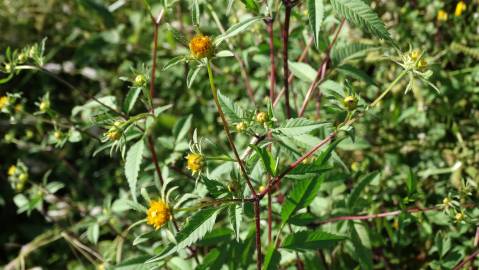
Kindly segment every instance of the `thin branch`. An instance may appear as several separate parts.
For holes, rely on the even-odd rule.
[[[289,96],[289,86],[288,79],[289,75],[288,58],[288,46],[289,34],[289,30],[291,11],[293,6],[286,0],[284,0],[285,6],[285,13],[283,29],[282,33],[283,45],[283,66],[285,94],[285,99],[286,117],[291,119],[291,112]]]
[[[336,32],[332,41],[329,45],[326,51],[326,55],[325,58],[319,68],[318,68],[316,76],[314,80],[311,84],[308,90],[301,107],[298,113],[298,116],[301,117],[304,113],[308,103],[312,96],[313,92],[320,83],[324,80],[328,66],[329,61],[330,63],[331,55],[330,57],[331,50],[336,42],[340,32],[344,25],[345,21],[343,18]]]
[[[453,270],[458,270],[463,269],[463,268],[467,263],[472,261],[476,257],[479,255],[479,249],[478,249],[470,255],[463,259]]]

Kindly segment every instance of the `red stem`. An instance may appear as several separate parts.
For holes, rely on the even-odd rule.
[[[463,269],[464,265],[471,261],[476,257],[479,255],[479,249],[477,249],[477,250],[467,257],[456,266],[453,270],[458,270]]]
[[[287,118],[291,118],[291,112],[289,98],[289,87],[288,78],[289,74],[288,59],[288,47],[289,31],[290,19],[292,7],[292,5],[286,3],[285,8],[285,17],[282,34],[283,42],[283,68],[284,78],[285,96],[285,100],[286,114]]]
[[[334,45],[336,42],[340,32],[344,25],[345,21],[343,18],[334,36],[332,41],[329,45],[326,51],[326,56],[319,68],[318,68],[316,76],[314,80],[311,84],[308,90],[302,105],[298,113],[298,116],[301,117],[304,113],[308,103],[316,87],[324,80],[329,62],[331,58],[330,57],[331,50]]]
[[[269,34],[269,38],[270,58],[271,65],[270,76],[270,85],[269,94],[271,102],[273,102],[275,97],[276,76],[276,70],[274,52],[274,39],[273,26],[273,22],[274,22],[272,18],[266,20],[267,28]]]
[[[261,245],[261,238],[260,219],[260,207],[259,200],[261,199],[256,199],[254,203],[255,217],[256,237],[256,241],[257,261],[257,270],[261,270],[262,266],[262,262]]]

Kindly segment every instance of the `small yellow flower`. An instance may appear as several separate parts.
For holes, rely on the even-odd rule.
[[[422,60],[419,60],[417,64],[417,68],[420,70],[425,70],[427,68],[428,64],[426,60],[424,59],[420,59]]]
[[[21,175],[20,173],[19,179],[21,183],[25,183],[28,179],[28,174],[24,173],[22,173]]]
[[[47,100],[42,100],[40,104],[39,103],[39,108],[41,112],[46,112],[50,107],[50,102]]]
[[[416,61],[418,60],[421,55],[421,54],[420,50],[416,49],[412,51],[409,56],[410,56],[411,60],[415,62]]]
[[[140,74],[141,75],[137,75],[134,80],[134,85],[137,86],[142,86],[146,84],[146,79],[144,75]]]
[[[19,103],[21,104],[14,105],[16,106],[14,108],[16,112],[22,112],[24,108],[23,104]]]
[[[162,200],[152,200],[150,203],[149,208],[147,211],[147,224],[151,225],[157,230],[169,220],[171,216],[169,207],[167,203]]]
[[[259,112],[256,116],[256,120],[259,124],[263,124],[267,122],[269,117],[268,118],[268,114],[265,112]]]
[[[4,108],[8,107],[10,103],[9,97],[5,96],[1,96],[3,97],[0,97],[0,110],[2,110]]]
[[[192,173],[194,175],[200,172],[202,169],[204,165],[204,158],[201,154],[197,153],[190,153],[186,156],[187,162],[187,167]]]
[[[449,206],[450,202],[451,204],[451,199],[448,197],[447,197],[443,199],[443,203],[445,206]]]
[[[447,21],[448,17],[447,11],[446,13],[445,11],[441,9],[441,10],[438,11],[437,16],[437,21]]]
[[[11,165],[8,170],[8,175],[11,176],[15,174],[17,170],[17,167],[15,165]]]
[[[267,188],[263,185],[262,184],[259,188],[259,192],[261,193],[265,191],[266,189]]]
[[[241,133],[242,132],[246,131],[247,127],[247,124],[245,122],[241,122],[237,124],[236,125],[236,131]]]
[[[456,222],[459,222],[463,220],[464,218],[464,214],[461,212],[460,212],[456,214],[455,217]]]
[[[199,34],[194,37],[190,40],[189,46],[192,56],[196,58],[196,59],[200,59],[213,56],[214,50],[212,41],[210,37],[202,35],[203,34]]]
[[[60,130],[56,130],[54,133],[54,136],[56,140],[60,140],[61,139],[63,135],[61,131]]]
[[[105,135],[108,139],[112,141],[116,141],[120,139],[121,137],[121,131],[115,127],[113,127],[105,133]]]
[[[347,96],[343,99],[343,103],[344,107],[350,111],[356,109],[358,101],[357,97],[353,96],[349,95],[351,96]]]
[[[459,1],[456,6],[455,11],[455,16],[459,17],[459,15],[460,17],[465,10],[466,10],[467,6],[464,1]]]
[[[18,62],[20,63],[22,63],[26,62],[27,58],[28,60],[28,55],[25,53],[23,52],[19,54],[17,60],[18,58]]]

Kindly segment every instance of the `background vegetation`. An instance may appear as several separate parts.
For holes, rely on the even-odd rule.
[[[293,117],[297,117],[308,88],[315,79],[317,69],[327,62],[327,72],[303,115],[309,126],[318,125],[286,137],[268,137],[268,132],[284,123],[287,116],[283,97],[272,115],[270,97],[270,67],[276,68],[276,96],[284,86],[282,29],[286,10],[281,1],[200,1],[1,0],[0,5],[0,96],[10,96],[9,104],[2,103],[0,118],[0,220],[0,263],[8,269],[40,267],[47,269],[254,269],[258,260],[255,254],[255,221],[252,203],[226,205],[219,202],[219,198],[249,198],[251,194],[237,168],[211,94],[207,71],[204,65],[198,68],[196,60],[182,61],[167,69],[162,68],[189,54],[188,41],[182,43],[180,32],[189,41],[197,33],[196,20],[203,34],[215,37],[235,24],[256,16],[266,16],[247,25],[246,29],[221,44],[212,63],[216,86],[222,91],[222,106],[240,106],[250,113],[247,132],[234,132],[235,142],[241,154],[247,148],[252,132],[267,138],[245,163],[252,172],[254,189],[261,191],[268,186],[268,168],[260,162],[265,150],[281,171],[324,138],[348,117],[359,116],[353,128],[347,129],[347,138],[335,141],[304,162],[320,165],[313,174],[304,172],[282,181],[280,188],[271,192],[273,228],[272,235],[280,239],[277,250],[268,245],[267,199],[261,201],[261,237],[264,267],[284,269],[448,269],[479,266],[473,257],[478,254],[477,203],[479,172],[479,1],[434,0],[386,1],[350,1],[370,7],[388,29],[382,33],[378,22],[355,20],[356,9],[341,9],[348,1],[300,1],[292,8],[288,47],[289,69],[294,76],[289,89]],[[174,203],[189,199],[175,217],[181,229],[205,205],[227,207],[203,233],[196,231],[187,237],[192,243],[167,256],[160,256],[179,237],[172,221],[157,231],[145,223],[129,227],[145,218],[143,207],[148,207],[148,199],[163,197],[150,146],[150,134],[165,181],[172,180]],[[433,75],[428,79],[439,91],[419,79],[405,95],[410,80],[406,77],[398,82],[376,108],[360,117],[367,106],[401,74],[402,67],[390,60],[400,61],[414,49],[419,49]],[[113,143],[105,133],[119,117],[96,102],[94,98],[122,112],[130,119],[148,111],[151,105],[165,109],[150,121],[142,118],[124,133],[127,140]],[[195,133],[208,160],[200,176],[192,175],[185,159]],[[290,192],[300,179],[313,194],[309,197],[303,194],[300,208],[286,225],[282,224],[285,201],[295,197]],[[129,164],[126,152],[140,135],[135,126],[148,130],[145,140],[145,151],[140,151],[139,175],[135,174],[137,166]],[[155,23],[164,8],[164,13],[158,26],[157,63],[151,104],[149,98]],[[321,27],[311,26],[311,2],[324,4]],[[300,232],[315,232],[319,229],[332,235],[307,235],[322,240],[303,247]],[[349,88],[359,99],[359,107],[349,111],[342,102]],[[273,17],[273,40],[275,65],[271,65],[268,26],[271,13]],[[266,130],[255,118],[259,111],[270,113]],[[8,64],[22,56],[29,59],[9,68]],[[236,123],[233,112],[227,115],[232,131]],[[314,163],[328,153],[332,156],[323,163]],[[132,102],[132,95],[140,96],[137,102]]]

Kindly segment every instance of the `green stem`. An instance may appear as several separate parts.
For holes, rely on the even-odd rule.
[[[242,160],[239,155],[237,150],[234,144],[232,136],[230,131],[229,126],[223,111],[222,110],[218,98],[218,91],[215,86],[213,73],[211,67],[210,60],[208,59],[206,60],[207,66],[207,70],[208,72],[210,85],[212,93],[218,112],[219,113],[223,123],[224,129],[226,133],[229,144],[234,153],[236,159],[245,178],[246,178],[246,182],[254,198],[256,198],[257,195],[247,173],[246,169]]]
[[[395,85],[406,75],[408,71],[407,70],[403,70],[399,75],[388,87],[384,92],[369,105],[367,109],[372,108],[378,104],[392,89],[394,85]]]

